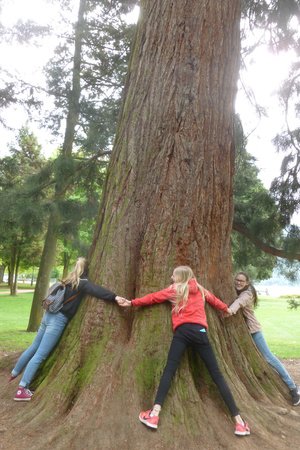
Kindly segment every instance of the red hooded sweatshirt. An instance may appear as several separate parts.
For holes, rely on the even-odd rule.
[[[185,323],[196,323],[208,328],[207,320],[205,310],[204,308],[205,302],[194,278],[189,281],[189,293],[186,306],[177,313],[176,312],[173,304],[172,311],[172,320],[173,332],[179,326]],[[167,301],[171,302],[175,300],[176,292],[175,285],[173,284],[167,288],[157,292],[149,294],[143,297],[134,299],[132,301],[132,306],[139,306],[150,305]],[[206,289],[204,288],[205,300],[215,308],[227,312],[228,306]]]

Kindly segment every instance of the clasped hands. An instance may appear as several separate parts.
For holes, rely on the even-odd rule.
[[[223,312],[223,317],[226,318],[231,317],[233,314],[231,310],[229,309],[225,312]]]
[[[131,301],[125,298],[118,296],[116,296],[116,302],[117,302],[119,306],[124,307],[130,307],[131,305]]]

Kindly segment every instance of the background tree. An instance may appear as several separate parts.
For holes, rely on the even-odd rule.
[[[4,275],[6,267],[6,266],[3,262],[2,258],[0,258],[0,283],[3,283],[4,281]],[[0,247],[0,255],[1,253],[1,245]]]
[[[298,27],[300,15],[300,2],[296,0],[282,1],[278,0],[274,1],[267,0],[256,2],[250,0],[242,2],[242,61],[244,65],[247,57],[251,57],[253,49],[261,45],[267,45],[270,50],[277,53],[288,50],[293,50],[296,55],[288,79],[284,82],[280,91],[281,102],[283,107],[283,115],[286,123],[284,132],[277,134],[274,140],[277,150],[283,153],[283,159],[280,175],[273,180],[270,192],[278,211],[277,225],[282,227],[280,244],[278,248],[272,242],[248,229],[245,223],[234,221],[234,230],[242,234],[257,247],[270,254],[288,260],[287,265],[291,267],[293,259],[299,262],[299,243],[291,238],[295,233],[295,229],[299,234],[299,227],[293,224],[293,215],[298,212],[299,202],[299,144],[297,123],[294,119],[299,116],[299,107],[297,97],[299,93],[299,63],[298,59],[299,49],[299,38]],[[256,104],[256,110],[261,116],[264,112],[260,106]],[[251,92],[250,97],[255,98],[255,93]],[[251,40],[247,39],[250,34]],[[263,222],[260,227],[264,228]]]
[[[300,165],[300,128],[297,126],[298,122],[300,107],[299,97],[300,89],[300,64],[298,60],[293,66],[288,80],[285,82],[280,91],[280,97],[284,108],[285,116],[285,131],[279,134],[275,137],[274,142],[278,151],[282,152],[284,156],[281,167],[281,174],[272,182],[271,190],[278,203],[283,219],[283,224],[290,224],[293,214],[299,212],[300,190],[300,177],[299,173]]]
[[[0,177],[0,224],[1,254],[2,258],[6,263],[8,267],[10,291],[12,295],[16,295],[18,273],[19,267],[23,257],[30,252],[33,241],[38,241],[39,237],[43,230],[43,219],[46,215],[42,205],[42,198],[40,193],[32,194],[33,185],[29,181],[33,174],[39,172],[45,163],[45,159],[41,154],[41,148],[33,134],[26,128],[22,128],[19,134],[16,147],[11,148],[11,156],[6,157],[1,160]]]
[[[269,191],[264,187],[259,177],[259,172],[255,164],[255,159],[247,151],[247,140],[244,134],[240,119],[236,116],[235,123],[236,147],[234,189],[234,215],[232,239],[233,262],[235,270],[245,270],[251,274],[252,279],[265,279],[270,278],[273,269],[287,267],[283,272],[288,278],[292,279],[292,267],[295,275],[300,257],[299,250],[299,227],[290,224],[293,213],[289,215],[288,221],[286,214],[280,206],[273,190]]]
[[[122,84],[120,80],[124,77],[128,50],[128,33],[120,15],[127,11],[132,2],[115,2],[112,7],[111,3],[86,0],[80,0],[77,19],[72,40],[72,57],[70,57],[70,47],[65,43],[58,46],[55,59],[49,66],[49,91],[55,98],[56,109],[50,116],[51,130],[58,131],[61,122],[65,117],[66,123],[63,144],[56,162],[55,197],[49,220],[28,326],[28,331],[37,330],[41,317],[41,299],[45,297],[49,284],[50,273],[55,261],[56,247],[60,229],[63,224],[63,210],[67,206],[81,207],[66,198],[67,193],[82,175],[81,170],[85,169],[85,176],[92,172],[96,162],[103,167],[107,162],[107,156],[110,152],[112,141],[112,131],[115,127],[117,106],[119,102]],[[87,160],[85,164],[80,162],[81,154],[77,155],[73,145],[80,145],[80,151]],[[98,167],[98,177],[103,173]],[[110,92],[111,98],[107,98]]]
[[[234,271],[243,270],[250,274],[252,280],[266,279],[270,278],[277,261],[275,257],[261,250],[246,237],[238,231],[241,226],[246,228],[256,237],[274,246],[279,244],[283,238],[282,233],[282,227],[280,224],[280,215],[274,200],[259,178],[259,171],[255,164],[255,158],[247,152],[247,140],[243,131],[241,121],[237,115],[235,118],[235,139],[236,149],[234,183],[234,216],[233,229],[231,237],[232,241],[232,251],[233,267]]]
[[[30,115],[33,110],[41,107],[41,99],[37,93],[40,94],[43,90],[41,86],[34,86],[24,79],[20,79],[19,74],[7,69],[2,62],[0,66],[0,123],[4,128],[8,127],[4,112],[12,106],[18,106],[23,108]],[[51,32],[51,26],[42,26],[37,24],[30,20],[26,21],[19,20],[14,27],[5,27],[1,22],[0,17],[0,43],[17,43],[24,46],[29,45],[38,45],[44,37],[48,37]]]

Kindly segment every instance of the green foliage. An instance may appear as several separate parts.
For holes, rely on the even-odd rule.
[[[255,158],[250,155],[246,150],[246,141],[237,137],[236,155],[234,185],[235,220],[245,223],[250,230],[257,236],[262,238],[266,237],[270,244],[276,244],[277,237],[282,228],[279,222],[280,216],[277,210],[275,202],[268,191],[258,177],[259,172],[255,164]]]
[[[291,282],[295,282],[299,281],[300,277],[300,264],[297,260],[296,262],[282,259],[278,257],[277,268],[278,272],[283,276],[290,280]]]
[[[279,97],[284,110],[282,116],[286,122],[284,131],[276,135],[273,141],[278,151],[283,153],[283,157],[280,175],[273,180],[271,187],[271,192],[280,213],[280,222],[282,227],[289,227],[293,214],[299,211],[300,187],[299,169],[300,165],[300,129],[298,125],[300,106],[299,100],[300,86],[300,62],[296,59],[291,69],[288,77],[284,82],[279,93]],[[249,47],[247,43],[246,32],[243,47],[243,54],[251,52],[253,48],[262,43],[268,44],[271,50],[278,52],[284,50],[293,49],[297,55],[299,51],[299,28],[300,6],[299,0],[266,0],[262,1],[244,0],[242,9],[245,28],[260,29],[259,42]]]
[[[119,2],[87,0],[82,32],[81,49],[79,120],[76,127],[75,146],[72,157],[61,156],[44,164],[23,185],[19,193],[18,214],[31,231],[37,233],[42,224],[38,220],[54,209],[59,212],[61,221],[58,231],[65,252],[72,256],[78,249],[86,252],[92,234],[93,220],[97,210],[109,156],[113,143],[127,69],[130,47],[136,26],[126,24],[122,15],[130,11],[138,2],[130,0]],[[245,150],[244,135],[240,133],[240,151],[237,155],[237,172],[235,180],[235,219],[243,222],[256,236],[272,245],[286,244],[292,230],[288,230],[283,242],[282,225],[287,224],[291,214],[299,206],[299,183],[295,164],[298,150],[291,155],[292,144],[298,141],[299,129],[290,130],[287,136],[278,137],[278,147],[290,152],[284,161],[286,178],[273,182],[273,194],[280,207],[280,216],[277,212],[273,199],[260,183],[254,161]],[[47,66],[48,93],[53,99],[55,106],[48,114],[47,123],[53,134],[60,135],[61,125],[69,113],[73,90],[74,24],[69,21],[69,14],[74,5],[70,0],[60,0],[64,32],[57,39],[58,45],[54,56]],[[297,34],[293,28],[291,19],[299,14],[299,0],[267,0],[263,1],[243,0],[243,22],[242,37],[246,37],[248,28],[261,28],[264,36],[259,38],[278,49],[297,46]],[[264,254],[240,235],[232,233],[234,268],[242,267],[254,273],[257,280],[269,276],[275,263],[275,258]],[[3,40],[10,36],[20,41],[32,42],[53,31],[29,22],[25,23],[19,22],[14,30],[1,30]],[[0,169],[0,185],[4,170],[6,187],[14,187],[19,169],[16,165],[18,158],[16,153],[16,160],[3,160]],[[17,84],[10,79],[0,93],[3,108],[19,100]],[[283,101],[287,104],[292,95],[296,98],[299,93],[298,71],[300,65],[295,65],[290,83],[286,84],[282,94]],[[38,91],[30,85],[23,88],[28,105],[39,105],[34,96]],[[26,159],[25,155],[22,165],[35,164],[36,158]],[[11,190],[11,198],[7,197],[6,205],[12,202],[15,195]],[[248,52],[246,40],[243,38],[243,49]],[[52,187],[60,194],[54,198]],[[299,112],[299,106],[296,102],[295,112]],[[294,165],[294,176],[290,177]],[[32,201],[27,203],[29,196]]]
[[[284,157],[281,166],[281,172],[279,176],[273,180],[271,187],[272,192],[280,209],[284,225],[288,225],[294,213],[299,212],[300,196],[300,128],[296,119],[299,118],[300,106],[299,98],[300,90],[300,65],[298,61],[292,68],[289,75],[289,79],[285,81],[280,91],[280,98],[285,110],[286,128],[282,133],[276,135],[274,142],[278,151],[284,153]]]
[[[19,20],[13,28],[1,26],[0,29],[0,40],[10,43],[13,41],[20,44],[25,44],[34,43],[38,39],[43,36],[47,36],[50,32],[51,28],[48,26],[41,26],[30,20],[25,21]]]
[[[298,18],[300,14],[300,9],[299,0],[262,0],[258,1],[254,0],[242,0],[242,17],[250,28],[259,28],[264,34],[264,38],[271,48],[278,51],[298,47],[296,28],[291,25],[291,18]],[[260,40],[264,39],[260,34]]]
[[[253,235],[270,244],[276,245],[280,241],[282,229],[280,225],[279,216],[275,203],[271,196],[258,177],[258,170],[255,164],[255,158],[250,155],[246,150],[246,140],[244,136],[241,124],[238,117],[236,117],[236,152],[234,186],[234,220],[235,222],[244,224]],[[269,278],[276,263],[276,258],[265,253],[259,249],[246,238],[239,233],[233,232],[231,237],[232,241],[233,266],[235,271],[242,269],[250,274],[252,278],[257,280]]]
[[[238,233],[233,231],[231,237],[232,247],[233,269],[234,273],[241,270],[249,274],[250,278],[253,280],[264,280],[269,278],[272,276],[272,272],[276,264],[276,259],[260,250],[247,239]]]
[[[18,136],[16,146],[11,148],[11,155],[2,159],[0,167],[0,254],[3,260],[9,268],[11,276],[17,273],[22,258],[29,264],[35,265],[41,252],[41,234],[44,228],[45,211],[43,205],[43,197],[40,191],[34,189],[31,180],[31,176],[43,167],[45,160],[40,154],[41,148],[33,134],[26,128],[22,128]]]
[[[48,204],[50,210],[55,212],[59,222],[56,233],[60,241],[59,250],[62,263],[66,270],[71,260],[80,254],[86,254],[91,241],[92,232],[97,212],[110,151],[111,151],[120,104],[121,94],[124,84],[133,29],[124,22],[122,15],[130,10],[135,2],[101,2],[89,0],[83,4],[85,11],[75,26],[68,20],[70,3],[65,1],[62,5],[62,16],[64,16],[64,32],[59,39],[55,55],[46,67],[48,91],[53,98],[55,106],[48,115],[47,123],[53,134],[60,134],[62,121],[67,117],[67,122],[64,143],[58,155],[46,169],[50,170],[45,174],[55,187],[55,194]],[[76,133],[69,133],[73,125],[76,125]],[[72,152],[65,150],[66,139]],[[77,97],[75,91],[75,80],[77,76]],[[71,119],[72,109],[74,114]]]
[[[300,301],[297,301],[296,298],[290,298],[292,299],[288,299],[287,301],[289,305],[288,308],[290,309],[294,309],[296,310],[300,305]]]
[[[251,235],[262,242],[274,247],[280,248],[287,254],[300,253],[300,238],[299,227],[291,225],[287,227],[284,212],[278,206],[276,199],[273,194],[266,189],[258,177],[259,173],[255,164],[255,160],[246,150],[246,141],[241,124],[238,117],[236,117],[236,168],[234,180],[234,224],[244,226]],[[293,281],[299,276],[299,263],[292,260],[282,260],[262,251],[240,233],[234,231],[232,234],[233,270],[243,270],[249,273],[253,279],[259,280],[269,278],[276,264],[282,275]]]
[[[100,151],[111,150],[120,106],[121,95],[125,81],[129,56],[129,51],[135,27],[126,24],[123,18],[124,11],[128,12],[137,2],[132,1],[122,2],[113,2],[89,0],[86,5],[85,18],[83,25],[81,45],[81,97],[79,107],[79,118],[75,144],[79,146],[84,153],[90,155]],[[69,100],[72,88],[73,28],[69,27],[55,51],[55,55],[49,62],[46,69],[49,91],[54,98],[55,108],[49,112],[47,122],[52,132],[59,133],[62,118],[67,114]]]

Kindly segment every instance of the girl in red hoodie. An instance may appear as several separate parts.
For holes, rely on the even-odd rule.
[[[172,323],[174,334],[169,352],[166,366],[162,375],[153,408],[139,414],[139,420],[147,426],[151,428],[157,429],[161,407],[170,387],[171,381],[179,365],[182,356],[187,346],[192,346],[201,357],[235,421],[235,434],[241,436],[250,435],[250,430],[248,424],[244,422],[240,415],[231,392],[219,368],[207,335],[207,321],[204,306],[206,301],[215,308],[228,313],[227,305],[199,285],[190,267],[186,266],[180,266],[174,269],[172,277],[173,284],[167,288],[162,290],[131,301],[123,300],[118,302],[120,306],[143,306],[168,301],[172,302]]]

